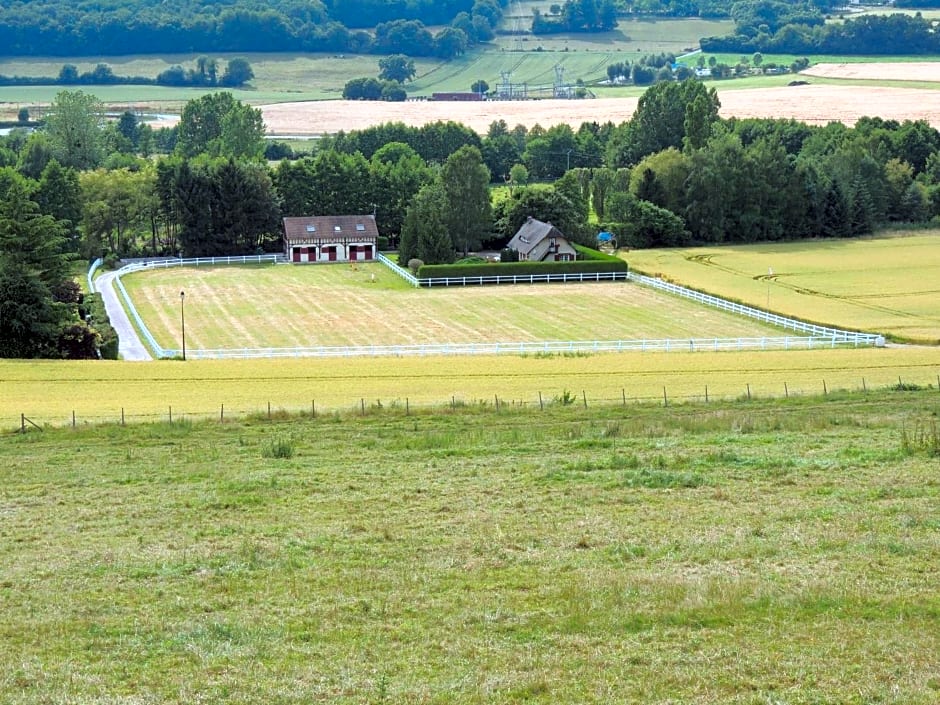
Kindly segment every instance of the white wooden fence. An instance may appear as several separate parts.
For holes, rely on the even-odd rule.
[[[680,352],[784,349],[813,349],[842,346],[883,346],[884,338],[878,335],[841,330],[807,323],[732,302],[646,276],[622,273],[607,273],[620,275],[625,279],[740,315],[805,334],[797,336],[722,338],[590,340],[586,341],[558,341],[347,346],[322,346],[275,348],[187,349],[187,358],[196,359],[242,358],[363,357],[396,356],[498,355],[503,354],[526,355],[641,351]],[[128,310],[147,343],[159,359],[182,356],[181,349],[166,349],[159,345],[134,306],[121,280],[123,274],[165,267],[247,264],[286,261],[282,255],[251,255],[240,257],[222,257],[156,260],[133,263],[119,269],[114,280]],[[604,281],[602,274],[570,275],[497,276],[502,280],[518,279],[515,283],[533,283],[537,281]],[[425,280],[419,280],[380,253],[377,259],[414,286],[421,286]],[[509,282],[472,281],[491,277],[448,278],[451,286],[465,279],[469,284]],[[540,279],[545,276],[566,278]]]

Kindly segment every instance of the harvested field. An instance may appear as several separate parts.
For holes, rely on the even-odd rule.
[[[801,72],[801,75],[837,79],[907,81],[937,81],[940,76],[940,62],[893,63],[873,62],[871,63],[822,63],[814,65]]]
[[[538,123],[543,127],[566,123],[576,127],[584,122],[622,122],[632,118],[639,98],[614,99],[463,102],[428,102],[376,103],[364,108],[362,103],[345,101],[326,101],[278,104],[261,106],[269,133],[277,135],[315,135],[362,129],[387,122],[400,122],[413,126],[448,120],[459,122],[481,133],[495,120],[505,120],[510,126],[522,124],[530,128]],[[822,85],[807,85],[747,90],[720,90],[722,117],[791,118],[813,124],[841,121],[852,126],[860,117],[876,115],[886,119],[907,120],[924,120],[940,128],[940,90]]]

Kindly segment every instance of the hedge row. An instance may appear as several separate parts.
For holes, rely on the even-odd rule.
[[[525,276],[529,275],[628,272],[628,265],[624,260],[587,248],[576,246],[580,256],[585,258],[572,262],[536,262],[490,263],[478,264],[424,265],[419,268],[417,275],[419,279],[504,276]],[[590,260],[585,253],[590,253]]]
[[[82,306],[86,314],[86,319],[91,327],[95,329],[100,335],[100,342],[99,351],[103,359],[118,359],[118,336],[115,330],[111,325],[101,295],[97,294],[85,294]]]

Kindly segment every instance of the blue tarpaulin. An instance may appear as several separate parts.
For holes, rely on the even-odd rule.
[[[600,242],[609,242],[615,237],[612,233],[605,231],[601,231],[597,236],[597,240]]]

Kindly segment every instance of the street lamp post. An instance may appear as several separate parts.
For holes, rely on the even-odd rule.
[[[185,326],[185,318],[184,305],[185,295],[184,291],[180,291],[181,313],[181,322],[182,344],[182,358],[184,362],[186,359],[186,349]]]

